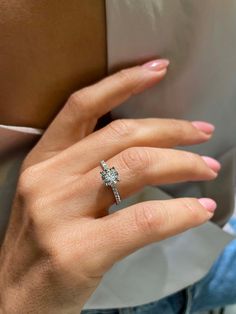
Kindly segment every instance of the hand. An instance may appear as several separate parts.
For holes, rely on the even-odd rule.
[[[137,204],[112,214],[108,216],[108,209],[114,202],[114,197],[110,189],[104,185],[101,179],[99,161],[104,159],[109,166],[115,166],[121,176],[118,185],[121,196],[125,198],[148,184],[154,185],[193,180],[211,180],[215,178],[220,167],[218,162],[208,157],[202,157],[193,153],[173,149],[178,145],[191,145],[207,141],[212,137],[213,126],[204,122],[193,122],[169,119],[160,119],[118,120],[95,132],[93,130],[99,117],[100,117],[132,96],[157,83],[165,76],[168,64],[167,60],[158,60],[151,63],[123,70],[73,94],[37,144],[24,160],[12,209],[12,214],[0,257],[0,307],[3,313],[11,314],[20,313],[49,314],[58,313],[79,313],[88,298],[96,288],[105,272],[111,268],[113,264],[143,246],[172,236],[208,221],[212,216],[216,206],[213,200],[207,199],[182,198],[163,201],[150,201]]]

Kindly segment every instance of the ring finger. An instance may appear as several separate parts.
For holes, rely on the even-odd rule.
[[[146,185],[156,185],[188,181],[210,180],[215,179],[220,168],[220,164],[215,160],[209,157],[203,157],[190,152],[170,149],[143,147],[134,147],[125,150],[106,162],[109,167],[115,166],[120,176],[120,181],[117,185],[121,198],[125,198],[137,191]],[[83,208],[87,208],[85,214],[93,214],[107,208],[114,203],[114,196],[111,190],[103,184],[100,174],[101,170],[100,165],[86,174],[79,182],[79,195],[81,190],[84,199],[79,201],[85,202]]]

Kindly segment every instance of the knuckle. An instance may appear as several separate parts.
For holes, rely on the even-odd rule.
[[[200,223],[205,220],[205,216],[201,210],[199,210],[199,202],[194,198],[184,198],[180,200],[181,204],[181,206],[185,208],[188,211],[190,220],[193,224],[194,225]]]
[[[81,258],[80,261],[80,265],[77,269],[76,276],[75,275],[74,266],[73,268],[75,257],[77,260],[77,256],[72,247],[72,252],[66,252],[66,250],[60,250],[60,253],[56,255],[54,254],[50,257],[53,273],[58,277],[59,277],[62,283],[63,287],[67,287],[69,283],[68,291],[72,287],[76,288],[78,291],[78,287],[84,286],[85,287],[89,286],[100,276],[97,276],[96,270],[92,269],[93,270],[87,269],[86,261],[81,263]]]
[[[183,152],[184,154],[185,163],[185,167],[190,173],[190,174],[194,175],[198,173],[200,164],[200,159],[199,155],[195,154],[196,153],[187,152]]]
[[[78,115],[83,117],[84,119],[89,114],[88,105],[89,104],[91,104],[92,99],[91,94],[88,87],[86,87],[82,89],[81,90],[74,93],[70,96],[65,107],[65,111],[71,116]]]
[[[66,269],[70,264],[70,256],[71,250],[72,248],[69,249],[69,243],[65,242],[65,241],[62,236],[57,233],[53,235],[53,239],[51,241],[47,241],[48,246],[47,249],[52,258],[55,269],[61,269],[59,270]]]
[[[136,227],[147,235],[149,235],[159,237],[161,232],[166,228],[173,225],[174,223],[174,217],[172,217],[171,213],[168,209],[163,201],[158,201],[158,203],[150,201],[149,202],[141,203],[138,205],[135,211],[135,221]]]
[[[136,147],[131,147],[133,148],[129,148],[123,151],[121,155],[122,163],[128,170],[134,170],[137,172],[143,171],[144,170],[148,168],[151,162],[150,154],[149,153],[147,149]]]
[[[172,130],[173,128],[173,131],[177,139],[178,137],[179,141],[180,143],[183,136],[184,136],[185,130],[184,126],[181,120],[175,119],[170,119],[169,121],[171,128]]]
[[[27,168],[26,168],[21,174],[18,180],[17,189],[18,194],[19,194],[22,196],[27,196],[27,197],[32,194],[33,194],[34,190],[34,187],[37,175],[37,170],[35,166],[31,166]]]
[[[79,239],[71,236],[72,239],[68,240],[68,232],[64,231],[63,228],[60,228],[60,232],[52,233],[48,238],[46,250],[50,256],[53,265],[53,269],[58,273],[62,274],[63,272],[64,276],[62,277],[71,277],[72,273],[71,271],[73,267],[75,259],[80,261],[80,272],[77,273],[78,276],[83,276],[84,279],[88,278],[90,273],[91,273],[96,269],[97,265],[93,266],[94,260],[88,260],[89,255],[88,250],[88,245],[82,242],[79,247],[76,243]]]
[[[25,208],[27,208],[27,214],[33,226],[39,230],[48,224],[48,221],[50,224],[50,220],[48,212],[48,208],[50,208],[47,198],[43,197],[34,197],[29,201],[29,205]]]
[[[135,208],[134,215],[135,227],[140,231],[146,235],[150,235],[153,234],[158,227],[160,223],[159,216],[156,209],[154,207],[144,203],[145,204],[140,204]]]
[[[128,136],[132,134],[135,128],[133,121],[134,120],[122,119],[119,119],[112,121],[108,126],[112,133],[112,134],[116,134],[114,135],[120,137]]]
[[[123,69],[118,72],[117,71],[117,76],[119,80],[122,85],[129,85],[131,84],[133,80],[130,69]]]
[[[158,220],[159,230],[167,226],[172,226],[174,223],[174,218],[172,212],[173,211],[168,210],[168,209],[165,202],[163,201],[158,201],[157,214],[158,212]]]
[[[31,166],[23,171],[19,178],[16,194],[16,201],[20,206],[23,210],[26,215],[31,226],[33,226],[39,230],[41,226],[45,225],[48,219],[48,213],[47,209],[49,208],[48,203],[48,198],[42,195],[40,196],[41,191],[40,191],[38,182],[39,178],[39,169],[35,166]]]
[[[200,155],[194,153],[186,152],[186,161],[185,166],[187,169],[190,176],[191,174],[191,181],[198,180],[211,180],[215,178],[216,177],[216,173],[215,172],[211,170],[211,168],[207,166],[203,159]]]

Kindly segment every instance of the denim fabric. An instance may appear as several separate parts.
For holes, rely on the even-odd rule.
[[[208,274],[201,280],[189,288],[191,292],[192,298],[192,305],[190,314],[195,312],[195,311],[211,309],[219,307],[223,307],[232,304],[236,304],[236,240],[233,240],[225,249],[213,266]],[[236,218],[231,218],[230,223],[231,227],[236,231]]]
[[[82,314],[136,314],[152,314],[150,313],[157,314],[174,314],[178,313],[179,314],[183,314],[185,311],[186,298],[185,291],[181,291],[173,295],[158,301],[159,302],[153,302],[145,305],[129,308],[106,310],[90,310],[82,311]]]
[[[197,312],[226,306],[227,305],[236,303],[236,240],[233,240],[224,250],[205,277],[193,285],[183,290],[156,302],[140,306],[130,308],[102,310],[87,310],[81,312],[84,314],[193,314]],[[236,232],[236,218],[230,219],[230,224]]]

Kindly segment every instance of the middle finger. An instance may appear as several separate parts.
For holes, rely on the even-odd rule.
[[[161,147],[165,148],[188,145],[198,144],[209,140],[215,127],[208,123],[196,121],[192,122],[183,120],[171,119],[162,119],[150,118],[148,119],[128,119],[116,120],[105,127],[90,135],[81,141],[67,149],[65,152],[66,156],[65,159],[69,158],[68,162],[64,163],[68,165],[70,173],[85,173],[93,168],[97,166],[98,160],[108,159],[126,149],[130,147],[139,146]],[[78,160],[80,161],[78,166]]]

